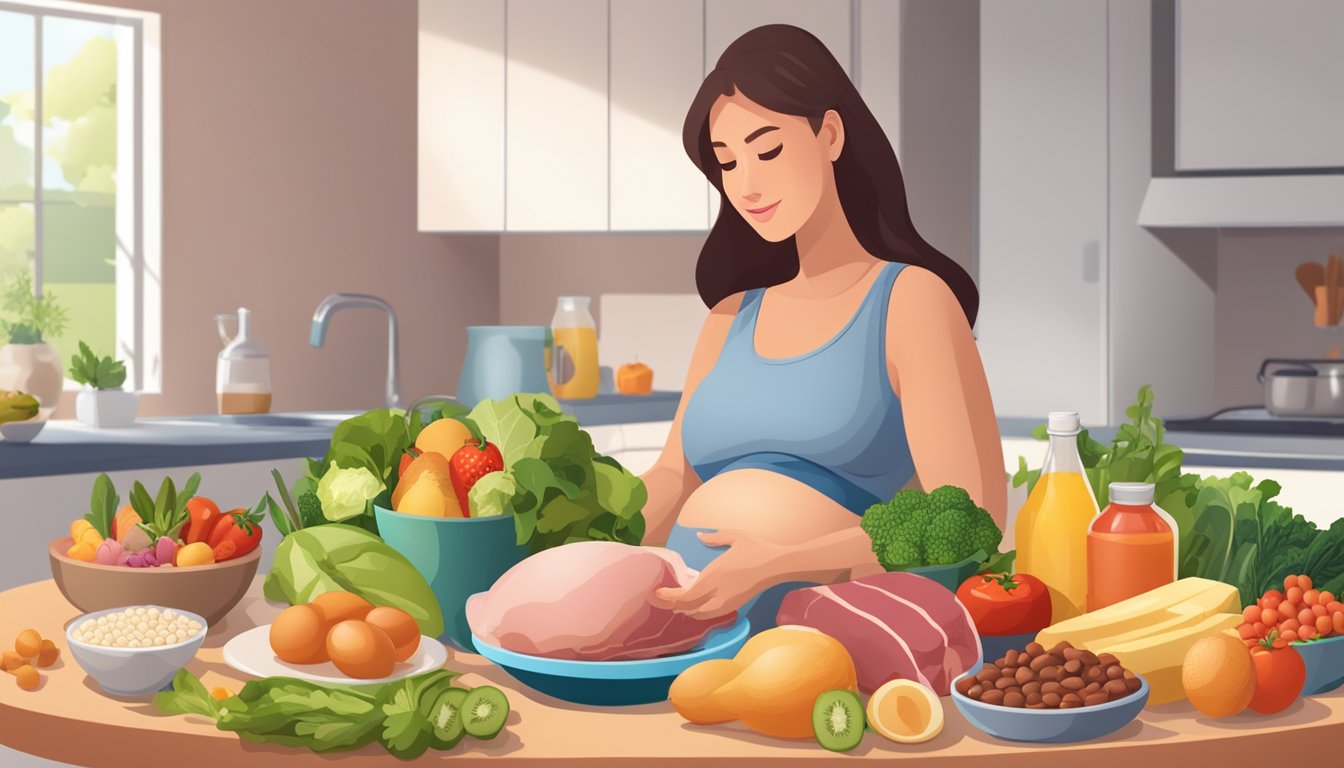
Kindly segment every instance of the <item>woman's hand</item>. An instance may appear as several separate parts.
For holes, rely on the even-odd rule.
[[[725,614],[738,609],[769,587],[788,580],[783,564],[787,547],[762,540],[742,531],[722,530],[714,532],[699,532],[698,537],[703,544],[713,547],[728,546],[727,550],[715,558],[690,586],[678,588],[665,587],[654,591],[654,603],[697,618],[709,618]]]

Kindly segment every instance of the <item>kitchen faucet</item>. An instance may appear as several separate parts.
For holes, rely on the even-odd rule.
[[[330,315],[337,310],[348,308],[374,308],[384,310],[388,317],[388,369],[385,398],[385,407],[390,408],[398,408],[400,403],[398,364],[398,335],[396,314],[390,304],[379,297],[367,294],[349,293],[334,293],[323,299],[314,312],[310,335],[310,344],[318,349],[323,346],[326,333],[326,328]]]

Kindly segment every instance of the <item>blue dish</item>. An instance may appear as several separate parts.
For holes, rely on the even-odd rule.
[[[1005,740],[1035,743],[1068,743],[1092,740],[1115,732],[1135,719],[1145,706],[1149,695],[1149,684],[1140,676],[1141,688],[1125,698],[1095,706],[1066,709],[1026,709],[987,704],[970,699],[957,691],[955,679],[951,693],[955,706],[969,722],[989,735]],[[958,677],[957,681],[972,673],[968,672]]]
[[[980,635],[984,661],[990,663],[1005,656],[1007,650],[1023,650],[1029,644],[1035,641],[1036,632],[1022,634],[998,636]],[[978,665],[972,669],[978,669]]]
[[[1303,659],[1306,669],[1306,678],[1302,695],[1309,696],[1317,695],[1334,690],[1344,684],[1344,636],[1337,636],[1319,640],[1294,643],[1290,646],[1296,650]]]
[[[670,685],[681,672],[693,665],[706,660],[733,658],[745,643],[749,633],[749,622],[740,617],[734,624],[712,630],[700,643],[685,653],[644,660],[616,661],[586,661],[555,659],[516,653],[488,643],[473,634],[472,643],[481,655],[503,668],[516,680],[544,694],[566,701],[585,705],[620,706],[660,702],[667,699]]]

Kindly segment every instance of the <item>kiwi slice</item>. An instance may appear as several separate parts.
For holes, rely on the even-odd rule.
[[[492,686],[482,686],[469,690],[462,703],[461,713],[463,726],[466,733],[479,739],[487,740],[494,738],[502,729],[509,712],[508,702],[504,694],[498,689]]]
[[[862,740],[866,723],[862,704],[857,694],[848,690],[833,690],[822,694],[815,701],[812,716],[812,722],[814,733],[819,744],[829,750],[839,752],[849,751],[858,746]]]
[[[464,733],[464,727],[462,713],[462,705],[468,694],[468,690],[454,687],[440,694],[436,699],[427,718],[434,734],[430,745],[437,750],[451,749],[460,741]]]

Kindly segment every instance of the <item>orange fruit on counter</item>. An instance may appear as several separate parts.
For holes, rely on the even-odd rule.
[[[679,714],[689,722],[700,724],[714,724],[730,722],[737,717],[734,713],[724,708],[715,695],[718,690],[741,672],[742,666],[732,659],[714,659],[697,663],[680,673],[669,688],[669,700]]]
[[[36,630],[30,629],[24,629],[16,638],[14,647],[16,652],[21,656],[27,658],[36,657],[40,652],[41,648],[42,638]]]
[[[1250,652],[1240,639],[1223,633],[1199,639],[1187,652],[1182,667],[1182,681],[1187,697],[1198,710],[1214,719],[1241,713],[1249,704],[1255,692],[1256,674]]]
[[[284,610],[271,624],[269,632],[269,642],[272,649],[281,660],[294,664],[314,664],[327,661],[326,646],[326,637],[322,615],[310,605],[294,605]]]
[[[14,673],[17,679],[17,684],[19,688],[30,691],[34,690],[40,685],[40,675],[34,667],[25,664],[17,669]]]
[[[386,677],[392,673],[396,661],[393,643],[384,631],[364,621],[348,620],[339,623],[332,628],[326,639],[326,649],[331,660],[341,672],[353,678],[370,679]]]
[[[616,387],[619,393],[629,395],[647,395],[652,391],[653,377],[653,370],[642,362],[636,362],[620,366],[616,374]]]
[[[394,607],[380,606],[372,609],[364,619],[369,624],[384,631],[392,642],[394,649],[395,661],[400,662],[405,661],[413,655],[419,647],[421,636],[418,626],[413,617],[404,611]]]
[[[0,668],[7,672],[13,672],[26,663],[26,660],[18,654],[12,651],[4,651],[0,659]]]
[[[886,682],[874,692],[867,705],[868,722],[874,730],[891,741],[902,743],[920,743],[930,740],[940,733],[944,724],[944,716],[941,703],[932,690],[916,682],[902,679],[897,679]]]
[[[44,668],[52,666],[59,659],[60,651],[53,641],[48,639],[43,639],[41,643],[41,648],[37,658],[37,667]]]
[[[715,702],[725,710],[736,713],[743,724],[762,734],[779,738],[813,738],[812,713],[817,696],[835,689],[857,691],[856,670],[851,656],[839,641],[817,630],[807,627],[784,625],[764,631],[750,639],[733,659],[744,669],[715,692]]]

